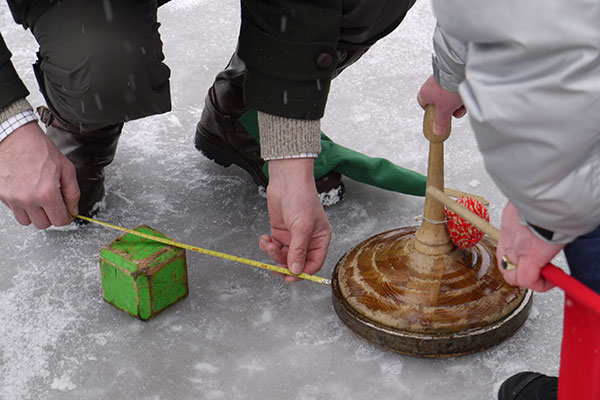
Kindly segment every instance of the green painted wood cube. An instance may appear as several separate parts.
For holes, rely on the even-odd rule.
[[[185,250],[180,248],[149,240],[126,232],[100,249],[100,265],[104,300],[118,308],[142,320],[148,320],[167,307],[175,303],[188,295],[188,280]],[[145,225],[141,225],[133,230],[168,239],[165,235]]]

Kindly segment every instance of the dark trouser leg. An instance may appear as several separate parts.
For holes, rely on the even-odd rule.
[[[196,148],[203,152],[207,157],[224,166],[235,164],[249,172],[256,184],[266,187],[268,181],[262,170],[264,162],[260,156],[260,146],[238,121],[239,117],[247,111],[243,98],[243,90],[245,65],[235,52],[227,67],[217,75],[214,83],[207,95],[201,119],[197,126],[195,137]],[[335,73],[335,77],[347,67],[357,61],[376,41],[396,28],[412,5],[414,1],[382,0],[345,0],[338,50],[338,63]],[[331,170],[328,174],[316,180],[317,192],[322,193],[337,191],[337,199],[343,196],[343,185],[340,174]]]
[[[169,69],[163,62],[162,44],[158,30],[159,25],[156,18],[157,5],[156,0],[128,0],[93,2],[84,2],[76,0],[65,0],[52,7],[34,22],[32,30],[39,44],[38,62],[34,66],[39,85],[49,109],[41,119],[48,125],[48,135],[76,167],[78,181],[82,194],[80,202],[80,213],[89,213],[91,208],[104,194],[104,167],[113,160],[120,132],[125,121],[170,111]]]
[[[585,235],[579,237],[574,241],[565,247],[564,252],[566,256],[571,275],[578,280],[596,292],[600,294],[600,226],[597,229]]]

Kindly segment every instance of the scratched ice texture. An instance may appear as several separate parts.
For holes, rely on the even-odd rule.
[[[562,324],[562,293],[557,290],[536,297],[532,313],[522,329],[512,338],[487,351],[459,358],[437,359],[414,358],[384,351],[356,337],[339,319],[333,310],[330,287],[310,282],[286,284],[266,271],[220,259],[188,252],[190,296],[147,323],[135,319],[103,302],[99,270],[99,248],[119,234],[97,225],[64,231],[42,231],[18,225],[4,206],[0,210],[0,399],[5,400],[46,399],[112,399],[135,400],[205,399],[321,399],[470,400],[493,399],[502,379],[521,370],[534,370],[549,374],[557,374]],[[266,204],[247,174],[239,168],[223,168],[204,158],[192,145],[194,129],[203,108],[206,91],[234,49],[239,25],[239,3],[234,0],[175,0],[159,11],[167,63],[172,67],[173,112],[126,124],[115,162],[108,168],[106,208],[99,217],[130,228],[145,223],[183,242],[252,259],[268,261],[257,247],[259,234],[269,232]],[[428,143],[422,134],[422,112],[415,100],[418,89],[430,73],[431,35],[435,23],[428,1],[420,1],[397,30],[373,47],[363,58],[333,82],[322,130],[339,143],[424,173],[426,169]],[[390,229],[412,225],[423,210],[423,198],[389,192],[346,179],[347,195],[342,202],[325,210],[335,233],[322,275],[329,277],[338,258],[365,238]],[[485,171],[467,120],[457,121],[446,145],[446,185],[479,194],[490,200],[492,222],[498,226],[504,199]],[[29,32],[14,24],[5,2],[0,3],[0,23],[17,69],[32,92],[29,101],[35,105],[42,103],[31,68],[37,47]]]

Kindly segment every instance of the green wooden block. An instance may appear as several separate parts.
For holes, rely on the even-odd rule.
[[[100,249],[100,265],[104,300],[118,308],[142,320],[148,320],[161,311],[188,295],[188,280],[185,250],[180,248],[149,240],[126,232]],[[133,230],[168,239],[165,235],[145,225],[141,225]]]

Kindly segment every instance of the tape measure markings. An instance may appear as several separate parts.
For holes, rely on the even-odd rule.
[[[295,274],[291,273],[288,269],[281,267],[231,255],[186,244],[148,234],[98,220],[80,215],[75,216],[83,220],[128,233],[151,240],[162,243],[196,252],[245,264],[291,276],[327,285],[331,285],[331,280],[317,276],[311,275],[305,273]]]

